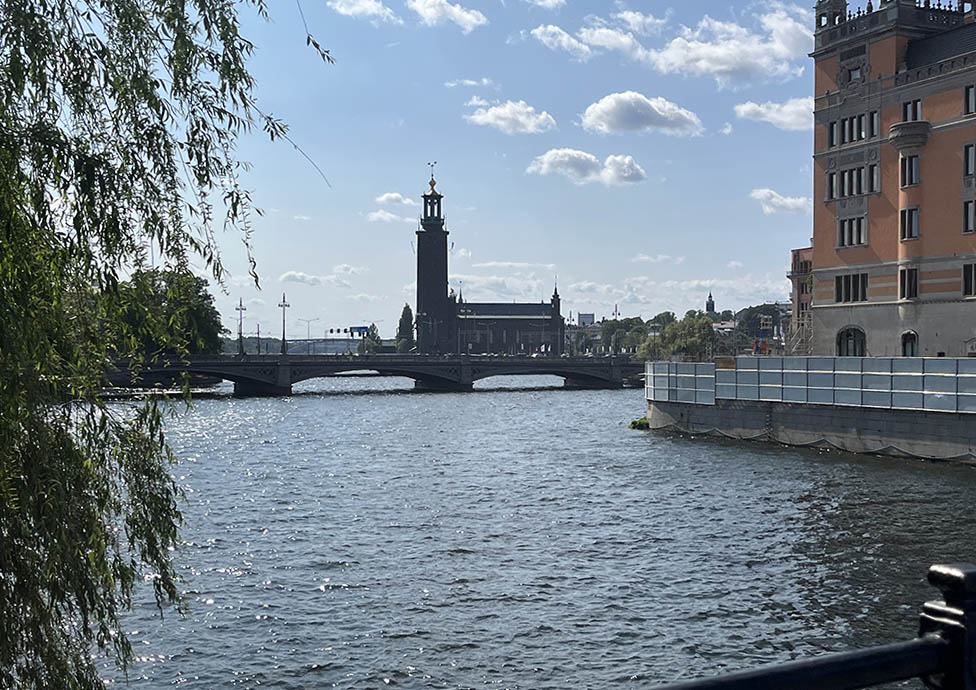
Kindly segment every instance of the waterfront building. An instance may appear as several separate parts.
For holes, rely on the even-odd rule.
[[[791,267],[787,276],[790,280],[792,285],[791,294],[791,309],[787,353],[793,355],[808,355],[812,352],[810,311],[812,295],[812,268],[813,246],[792,250]]]
[[[471,354],[527,354],[542,353],[557,357],[564,351],[565,323],[561,313],[561,299],[556,288],[549,302],[531,303],[469,303],[449,289],[448,266],[448,236],[442,206],[443,195],[436,190],[436,180],[431,176],[429,190],[423,196],[423,214],[417,234],[417,297],[416,320],[419,352],[429,354],[466,353]]]
[[[591,326],[595,324],[595,313],[578,313],[578,326]]]
[[[813,290],[808,331],[810,351],[818,355],[887,356],[895,355],[952,356],[976,354],[976,40],[973,3],[919,2],[912,0],[880,0],[855,11],[845,0],[819,0],[816,6],[815,59],[814,229],[810,272]],[[794,318],[799,316],[803,294],[794,290]],[[805,279],[801,272],[792,272],[795,287]]]

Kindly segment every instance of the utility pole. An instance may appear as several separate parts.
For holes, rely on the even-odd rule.
[[[238,352],[239,356],[243,356],[245,354],[243,340],[243,316],[246,309],[243,304],[243,299],[240,297],[239,305],[235,308],[239,313],[238,346],[239,344]]]
[[[281,352],[282,356],[287,354],[286,337],[286,309],[291,306],[287,302],[285,293],[283,291],[281,303],[277,306],[282,309],[282,329]]]
[[[260,322],[257,322],[256,326],[257,328],[257,354],[260,355],[261,353],[261,341],[260,326]]]
[[[299,318],[297,320],[306,324],[307,328],[306,353],[311,355],[311,345],[310,326],[312,322],[316,322],[320,320],[317,316],[316,318],[310,319]]]

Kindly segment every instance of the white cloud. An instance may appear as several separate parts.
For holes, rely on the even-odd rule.
[[[763,214],[768,215],[779,213],[790,213],[794,214],[811,212],[811,199],[803,197],[785,197],[771,189],[764,188],[762,189],[755,189],[751,192],[750,197],[760,202]]]
[[[550,150],[534,159],[527,169],[527,173],[540,175],[559,174],[566,176],[577,184],[585,184],[598,181],[607,186],[613,186],[639,182],[646,179],[646,173],[630,155],[612,155],[607,157],[603,164],[593,155],[583,151],[567,148]]]
[[[635,33],[646,35],[655,35],[660,33],[669,20],[670,9],[664,18],[658,18],[649,14],[644,14],[640,12],[627,10],[614,14],[613,18],[617,19],[627,26],[629,30]]]
[[[774,275],[756,276],[750,274],[730,279],[653,280],[645,275],[624,279],[612,284],[583,281],[567,285],[565,299],[578,303],[609,308],[616,304],[637,307],[644,311],[657,312],[668,310],[681,314],[692,308],[701,309],[705,296],[711,291],[718,302],[730,305],[743,306],[787,299],[791,288],[789,281]]]
[[[814,107],[814,100],[811,96],[803,98],[794,98],[782,103],[768,102],[760,104],[751,101],[736,105],[735,109],[736,117],[769,123],[780,129],[788,131],[808,131],[813,129],[814,125],[813,111]]]
[[[485,99],[484,99],[476,95],[470,98],[465,104],[466,107],[479,107],[488,106],[492,104]]]
[[[589,46],[618,51],[624,54],[634,61],[643,61],[647,59],[648,52],[640,42],[630,33],[622,30],[601,25],[597,25],[582,28],[578,34],[581,41]]]
[[[727,136],[732,134],[733,130],[733,125],[727,121],[720,130],[720,133]]]
[[[803,71],[802,63],[797,62],[813,49],[812,20],[804,9],[793,4],[775,3],[771,9],[759,17],[760,31],[754,32],[736,23],[717,20],[705,15],[695,28],[686,27],[662,49],[647,51],[647,63],[660,72],[712,77],[722,88],[756,80],[785,79],[799,76]]]
[[[490,261],[473,264],[473,268],[495,268],[521,270],[540,270],[551,271],[555,270],[555,264],[547,263],[517,262],[495,261]]]
[[[359,267],[346,264],[340,264],[333,267],[333,273],[340,275],[356,275],[368,272],[370,269],[366,267]]]
[[[735,260],[731,260],[733,261],[728,262],[727,267],[731,269],[736,269],[743,268],[744,266],[743,262]]]
[[[480,79],[468,79],[468,78],[449,81],[444,83],[444,86],[448,88],[461,87],[486,87],[497,88],[497,86],[493,80],[487,77],[483,77]]]
[[[697,114],[661,97],[650,98],[634,90],[620,93],[613,93],[588,106],[582,116],[582,125],[585,129],[605,134],[633,131],[655,131],[674,136],[695,136],[703,133],[703,126]]]
[[[400,204],[408,206],[419,206],[418,202],[411,198],[405,196],[398,192],[387,192],[376,197],[375,202],[382,204]]]
[[[466,120],[474,124],[494,127],[507,134],[522,133],[536,134],[548,131],[557,125],[554,119],[547,111],[537,112],[534,107],[523,101],[514,102],[510,100],[495,106],[478,108],[471,114],[463,116]]]
[[[347,288],[351,287],[350,283],[344,279],[335,275],[321,276],[312,275],[297,271],[287,271],[280,276],[278,280],[282,283],[292,282],[312,286],[319,286],[328,285],[338,287]]]
[[[258,298],[252,298],[246,303],[250,306],[255,307],[262,307],[267,305],[264,299]]]
[[[310,216],[298,214],[293,216],[294,221],[305,222],[312,220]]]
[[[460,259],[470,260],[472,257],[472,253],[469,249],[459,248],[453,251],[453,256]]]
[[[561,8],[566,5],[566,0],[524,0],[529,4],[546,9],[553,10]]]
[[[529,32],[533,37],[551,50],[567,52],[578,61],[584,62],[590,59],[594,54],[591,48],[556,25],[540,25]]]
[[[395,222],[404,222],[411,223],[416,222],[416,219],[400,216],[383,209],[380,209],[366,214],[367,221],[372,222],[382,222],[386,223]]]
[[[398,24],[404,23],[393,11],[379,0],[329,0],[328,6],[341,15],[383,21]]]
[[[375,303],[385,301],[385,298],[380,296],[363,293],[359,293],[359,294],[347,296],[349,300],[358,302]]]
[[[683,256],[675,257],[665,254],[660,254],[651,256],[644,253],[640,253],[630,259],[631,262],[638,263],[665,264],[670,264],[679,265],[684,263],[687,258]]]
[[[465,35],[477,28],[488,23],[487,17],[479,11],[465,8],[458,4],[452,4],[445,0],[407,0],[407,6],[417,14],[426,26],[436,26],[449,22],[456,24]]]
[[[458,289],[463,289],[465,300],[494,302],[525,301],[538,301],[551,292],[552,287],[550,276],[544,279],[529,275],[500,276],[494,275],[452,274],[448,277],[450,284]]]

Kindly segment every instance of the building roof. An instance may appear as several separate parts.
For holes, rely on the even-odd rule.
[[[976,23],[969,23],[933,36],[910,42],[907,51],[905,60],[908,69],[914,69],[939,62],[953,57],[976,51]]]
[[[551,318],[553,314],[553,305],[549,303],[471,303],[465,302],[458,305],[458,311],[462,314],[483,317],[529,316],[536,317]]]

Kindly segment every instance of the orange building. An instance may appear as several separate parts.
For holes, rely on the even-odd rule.
[[[789,354],[800,355],[811,355],[811,346],[810,337],[812,333],[810,314],[810,310],[812,299],[812,267],[813,247],[792,250],[791,267],[787,276],[792,282],[791,299],[792,305],[790,327],[787,344],[787,350]]]
[[[804,336],[812,354],[850,356],[963,356],[976,353],[976,42],[973,3],[926,0],[881,0],[856,9],[843,0],[819,0],[816,7],[815,60],[814,226],[812,257],[812,302]]]

